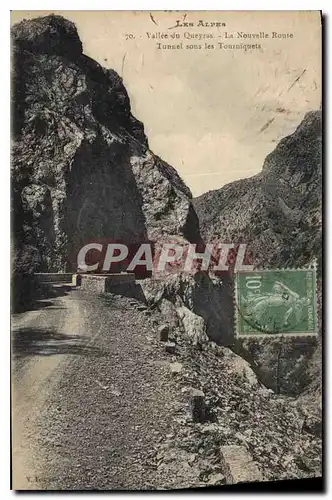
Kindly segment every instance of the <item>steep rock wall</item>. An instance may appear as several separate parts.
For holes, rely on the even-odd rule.
[[[174,169],[150,151],[143,126],[131,113],[129,97],[121,79],[114,70],[104,68],[84,54],[75,25],[62,17],[52,15],[19,23],[12,28],[13,75],[12,98],[13,131],[12,170],[12,181],[14,241],[14,272],[76,270],[76,254],[85,243],[101,240],[116,240],[131,244],[179,235],[190,241],[200,241],[197,217],[192,206],[190,191]]]

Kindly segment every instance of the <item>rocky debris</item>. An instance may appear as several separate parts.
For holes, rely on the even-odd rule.
[[[170,363],[168,354],[164,348],[165,344],[161,344],[157,335],[149,335],[149,342],[141,345],[141,349],[145,350],[149,344],[152,351],[149,357],[147,365],[151,366],[153,374],[156,367],[161,378],[160,370],[164,369],[161,389],[171,395],[171,405],[168,396],[165,401],[168,406],[168,418],[171,423],[170,429],[166,435],[157,432],[153,435],[154,443],[150,450],[149,455],[144,457],[144,466],[148,467],[148,471],[155,471],[156,477],[155,481],[149,480],[152,489],[166,489],[189,488],[224,484],[220,463],[215,454],[211,454],[211,443],[207,446],[201,441],[200,452],[191,448],[192,439],[196,441],[197,435],[190,435],[195,426],[206,429],[205,436],[212,432],[208,424],[195,423],[189,411],[189,404],[193,388],[188,381],[193,371],[196,372],[196,367],[192,366],[191,362],[196,353],[200,352],[199,348],[192,345],[187,337],[183,335],[181,331],[173,330],[172,335],[182,348],[177,351],[177,361]],[[135,308],[123,317],[133,325],[141,324],[140,329],[147,338],[150,327],[156,332],[164,325],[164,318],[156,308],[152,309],[153,317],[149,319],[151,327],[145,323],[144,311],[140,311]],[[122,297],[113,298],[109,303],[108,294],[104,294],[102,298],[105,304],[121,314],[121,308],[128,312],[128,305],[134,302],[130,299]],[[142,393],[150,392],[149,400],[160,396],[157,391],[152,398],[150,383],[146,383],[146,389],[142,387]],[[193,386],[200,386],[199,380],[195,379]],[[216,345],[212,352],[220,350]],[[135,338],[137,335],[137,328],[134,328]],[[143,468],[142,477],[147,477],[143,473]],[[147,488],[145,482],[143,488]],[[125,399],[125,392],[122,390]]]
[[[166,319],[168,324],[175,328],[179,328],[179,319],[176,310],[176,308],[172,302],[166,299],[161,299],[161,300],[158,304],[158,308],[161,313],[165,318]]]
[[[142,304],[136,304],[136,309],[139,311],[143,311],[144,313],[147,309],[147,306]]]
[[[223,484],[225,479],[224,475],[220,473],[215,473],[217,474],[211,474],[206,484],[208,485],[206,486],[216,486],[221,485]]]
[[[303,422],[303,432],[307,432],[317,437],[321,438],[323,429],[323,419],[322,396],[322,390],[321,383],[312,383],[303,394],[302,394],[295,400],[294,404]],[[318,380],[314,378],[314,382]]]
[[[206,334],[209,339],[225,345],[233,345],[235,340],[234,331],[234,318],[233,285],[230,277],[223,277],[223,279],[209,276],[207,272],[183,273],[169,273],[162,276],[155,276],[151,278],[140,281],[143,293],[148,304],[154,307],[157,306],[162,312],[166,314],[165,319],[167,319],[167,312],[172,311],[170,318],[174,324],[174,310],[177,315],[177,309],[184,306],[190,311],[204,319],[206,327]],[[192,335],[193,329],[188,321],[188,330]],[[201,332],[201,327],[197,330]]]
[[[322,437],[322,417],[318,418],[317,416],[307,416],[303,424],[303,431],[307,432],[314,435],[318,437]]]
[[[191,311],[185,306],[181,306],[176,309],[178,315],[181,321],[184,328],[185,334],[189,336],[190,342],[194,345],[201,345],[209,340],[206,334],[206,327],[204,319]]]
[[[183,365],[181,363],[175,362],[170,364],[170,369],[171,373],[176,374],[181,372],[183,368]]]
[[[262,385],[248,363],[229,349],[212,343],[203,344],[202,348],[192,345],[187,337],[181,336],[182,346],[177,359],[184,366],[176,378],[180,392],[187,398],[188,403],[175,419],[177,423],[176,438],[166,442],[168,452],[177,456],[178,448],[194,456],[193,463],[199,472],[199,479],[201,483],[207,484],[212,474],[225,475],[220,458],[220,446],[238,446],[245,449],[260,470],[265,480],[292,479],[321,476],[321,438],[303,430],[304,418],[298,407],[296,398],[276,394]],[[204,396],[206,418],[201,423],[193,420],[190,401],[193,387],[202,392]],[[220,484],[225,484],[225,478]]]
[[[204,422],[206,416],[205,397],[204,392],[200,390],[194,389],[191,394],[190,403],[192,417],[194,422]]]
[[[272,392],[270,391],[258,380],[257,376],[253,370],[248,362],[244,359],[230,350],[226,350],[223,354],[223,358],[225,365],[229,367],[235,377],[237,376],[243,381],[245,381],[246,386],[253,388],[259,387],[260,391]]]
[[[226,484],[235,484],[241,482],[259,482],[263,481],[263,476],[258,467],[253,461],[248,452],[244,446],[236,446],[222,446],[220,450],[222,465],[225,474]]]
[[[310,369],[311,363],[316,363],[319,368],[321,361],[313,357],[317,348],[318,342],[316,337],[303,337],[285,338],[281,340],[277,338],[268,338],[262,339],[258,338],[244,339],[238,339],[234,345],[234,351],[247,360],[254,369],[260,381],[277,392],[296,396],[302,393],[310,384],[314,377]],[[317,377],[317,372],[314,376]]]
[[[164,324],[158,328],[158,333],[160,341],[165,342],[169,341],[168,340],[169,334],[169,326]]]

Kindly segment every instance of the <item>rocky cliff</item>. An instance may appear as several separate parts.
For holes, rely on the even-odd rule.
[[[321,262],[322,230],[322,179],[321,156],[322,124],[321,110],[308,113],[293,134],[281,140],[273,152],[268,155],[264,163],[262,172],[255,176],[228,184],[220,189],[203,194],[194,201],[195,208],[199,217],[201,233],[206,240],[218,239],[225,242],[243,242],[248,244],[252,252],[254,265],[258,268],[271,267],[299,267],[310,263],[317,258],[320,268]]]
[[[184,243],[201,241],[199,226],[190,191],[174,169],[150,151],[142,123],[132,116],[129,98],[121,78],[113,70],[104,68],[84,54],[75,25],[61,17],[53,15],[16,24],[12,30],[12,111],[13,121],[12,188],[14,276],[14,299],[19,302],[29,296],[29,276],[36,271],[76,270],[76,253],[86,243],[99,240],[120,240],[127,243],[174,241]],[[308,114],[295,132],[281,141],[275,150],[267,158],[259,175],[233,183],[219,190],[208,193],[194,201],[205,241],[244,242],[250,245],[256,267],[302,266],[321,256],[321,113],[317,111]],[[203,318],[208,336],[220,344],[235,345],[232,280],[225,275],[221,280],[209,277],[206,272],[192,275],[179,274],[147,281],[142,285],[148,299],[158,307],[168,300],[183,315],[184,308]],[[316,372],[306,368],[316,345],[310,341],[306,347],[308,356],[302,356],[304,346],[288,345],[280,362],[279,348],[271,343],[243,343],[235,347],[255,368],[264,383],[278,390],[297,393],[312,381],[304,374]]]
[[[75,25],[60,16],[51,15],[46,17],[21,22],[12,28],[12,117],[13,139],[12,162],[12,195],[14,250],[14,273],[20,278],[34,271],[51,271],[76,270],[76,254],[82,246],[92,241],[109,240],[131,243],[156,240],[177,235],[189,241],[200,241],[198,222],[192,203],[190,191],[174,169],[150,151],[142,123],[132,115],[129,98],[121,78],[114,70],[101,67],[98,63],[85,55]]]
[[[54,15],[18,23],[12,30],[12,117],[13,139],[12,162],[12,195],[14,302],[21,303],[29,296],[30,276],[36,271],[76,270],[76,254],[83,245],[91,241],[116,240],[129,243],[175,241],[182,244],[202,241],[199,226],[190,191],[174,169],[154,154],[149,148],[142,124],[132,115],[129,98],[121,78],[113,70],[104,68],[85,55],[75,25],[61,17]],[[269,459],[271,477],[297,477],[318,472],[319,452],[316,438],[320,431],[320,376],[321,353],[316,340],[262,341],[235,342],[232,278],[228,276],[216,277],[200,272],[190,274],[175,273],[138,282],[150,307],[148,313],[163,316],[174,336],[186,364],[194,363],[193,384],[206,392],[221,424],[213,424],[211,436],[183,435],[180,441],[196,448],[198,443],[211,442],[216,450],[222,445],[241,445],[246,442],[255,459],[264,466]],[[256,267],[301,267],[317,259],[321,271],[321,112],[308,113],[293,135],[284,138],[267,158],[259,175],[239,181],[204,195],[194,201],[205,242],[219,241],[249,244]],[[308,435],[302,436],[303,426],[289,411],[292,400],[282,395],[274,395],[271,389],[278,393],[300,395],[299,407]],[[230,346],[240,357],[228,350],[206,342],[208,337],[219,344]],[[294,454],[289,457],[284,454],[294,444]],[[271,436],[277,444],[270,447]]]
[[[247,244],[251,252],[255,268],[300,268],[316,261],[318,265],[318,317],[322,315],[321,301],[322,289],[321,279],[322,267],[322,123],[321,111],[308,112],[293,134],[281,140],[274,151],[267,156],[261,173],[250,178],[237,181],[227,185],[218,190],[209,192],[194,200],[194,205],[200,220],[200,229],[205,241],[217,240],[236,243],[242,242]],[[321,350],[320,339],[302,337],[283,341],[264,339],[237,341],[233,347],[235,351],[248,360],[262,381],[268,386],[279,392],[297,394],[312,387],[317,396],[321,382]],[[321,402],[320,397],[314,397],[317,411]]]

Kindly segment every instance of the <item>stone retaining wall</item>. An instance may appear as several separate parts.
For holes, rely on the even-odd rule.
[[[114,288],[124,284],[129,285],[135,285],[135,277],[134,273],[117,273],[119,274],[97,275],[81,274],[81,289],[89,291],[94,293],[98,293],[111,292]]]
[[[34,273],[34,277],[38,283],[64,282],[69,283],[72,281],[72,273]]]

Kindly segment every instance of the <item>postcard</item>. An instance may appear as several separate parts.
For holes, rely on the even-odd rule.
[[[322,483],[322,17],[320,11],[11,11],[11,83],[12,115],[11,196],[12,260],[11,335],[12,489],[46,491],[146,491],[195,489],[229,491],[240,486],[244,492],[270,484],[273,491],[302,479],[308,490]]]

